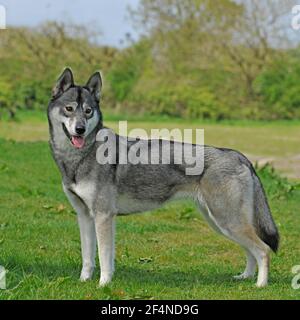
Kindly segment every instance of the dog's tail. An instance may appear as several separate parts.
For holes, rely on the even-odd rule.
[[[255,224],[258,235],[274,252],[277,252],[279,245],[279,239],[280,239],[278,231],[274,221],[272,217],[269,205],[261,181],[254,171],[254,210]]]

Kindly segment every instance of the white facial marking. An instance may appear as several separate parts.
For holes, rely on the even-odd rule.
[[[97,112],[94,112],[93,116],[91,116],[93,117],[87,120],[87,126],[86,135],[89,135],[91,133],[98,123],[99,119],[99,116]]]
[[[61,125],[63,122],[66,126],[65,122],[67,119],[67,118],[61,115],[59,111],[59,108],[53,108],[53,110],[51,112],[51,118],[54,123],[54,125],[56,128],[53,133],[54,134],[54,138],[55,144],[56,144],[62,147],[66,147],[71,144],[70,143],[69,140],[64,133]]]
[[[71,121],[71,118],[65,118],[64,120],[64,124],[67,130],[70,134],[70,135],[74,135],[75,133],[75,128],[73,122],[75,121]]]

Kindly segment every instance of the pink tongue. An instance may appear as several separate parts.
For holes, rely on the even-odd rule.
[[[81,148],[83,147],[85,143],[84,138],[75,136],[72,136],[72,143],[75,147],[80,149]]]

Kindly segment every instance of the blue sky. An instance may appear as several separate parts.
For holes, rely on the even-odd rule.
[[[125,33],[130,32],[135,39],[138,33],[133,28],[127,18],[127,6],[137,7],[139,0],[0,0],[0,4],[4,5],[6,9],[6,15],[7,25],[18,26],[29,26],[33,27],[46,20],[70,21],[75,23],[87,25],[94,25],[103,32],[103,37],[101,43],[116,46],[120,46],[120,40],[124,39]]]

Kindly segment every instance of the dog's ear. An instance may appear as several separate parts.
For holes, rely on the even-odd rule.
[[[52,90],[52,97],[55,98],[57,97],[66,91],[72,86],[74,85],[74,81],[73,74],[70,68],[65,68],[63,72],[60,76],[57,82]]]
[[[87,82],[86,86],[90,92],[97,102],[101,101],[100,100],[100,94],[102,86],[102,78],[100,72],[95,72],[90,78]]]

